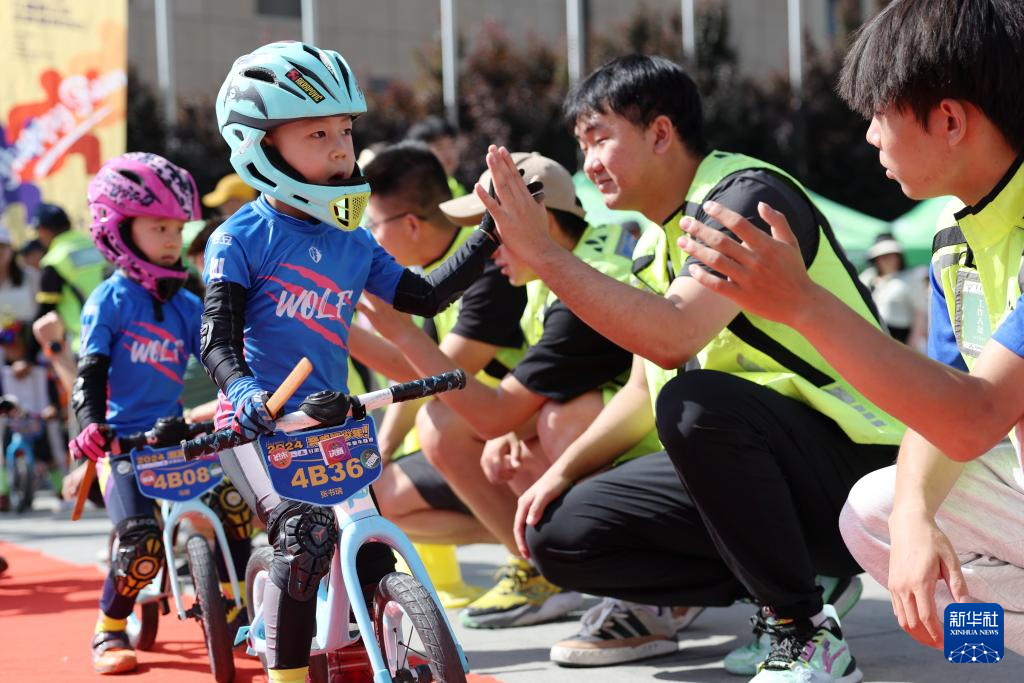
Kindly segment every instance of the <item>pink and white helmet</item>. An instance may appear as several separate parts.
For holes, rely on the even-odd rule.
[[[181,263],[170,267],[160,266],[148,260],[131,239],[131,219],[140,216],[149,216],[187,221],[199,219],[200,213],[197,188],[191,174],[158,155],[141,152],[130,152],[114,158],[106,162],[89,184],[87,196],[92,218],[90,229],[93,241],[103,255],[161,302],[167,302],[184,284],[188,272]]]

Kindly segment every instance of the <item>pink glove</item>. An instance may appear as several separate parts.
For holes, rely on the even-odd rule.
[[[93,423],[89,425],[73,440],[69,444],[70,453],[76,459],[88,458],[94,462],[105,456],[110,449],[114,435],[112,429],[106,424]]]

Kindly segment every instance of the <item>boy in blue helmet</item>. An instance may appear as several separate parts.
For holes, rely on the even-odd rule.
[[[346,391],[349,325],[358,300],[364,289],[408,313],[429,317],[446,308],[478,277],[498,242],[486,228],[475,232],[443,265],[424,278],[402,267],[359,224],[371,191],[354,160],[352,121],[366,110],[365,100],[346,61],[336,52],[290,41],[269,44],[235,61],[216,99],[218,124],[232,151],[231,161],[237,173],[262,195],[240,209],[211,236],[205,255],[206,298],[202,326],[202,359],[221,391],[218,420],[248,437],[273,433],[276,424],[265,405],[268,397],[302,355],[311,358],[314,369],[283,411],[302,409],[324,421],[343,421],[349,409]],[[267,662],[271,681],[305,681],[310,644],[315,628],[315,597],[319,580],[327,574],[338,534],[331,511],[280,499],[262,466],[248,446],[220,454],[226,471],[267,527],[275,555],[263,605],[267,628]],[[372,544],[361,549],[357,565],[360,579],[370,596],[380,578],[395,568],[392,553],[384,545]]]

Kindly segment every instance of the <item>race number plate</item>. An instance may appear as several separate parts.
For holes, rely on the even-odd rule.
[[[149,498],[173,501],[185,501],[199,497],[219,484],[224,476],[217,455],[213,454],[189,461],[185,459],[183,451],[178,445],[159,449],[147,447],[131,451],[131,459],[137,483],[143,494]]]
[[[361,420],[349,420],[343,425],[294,434],[281,434],[259,437],[257,446],[276,492],[282,497],[319,506],[331,506],[340,503],[374,482],[380,475],[382,467],[373,420],[368,417]]]

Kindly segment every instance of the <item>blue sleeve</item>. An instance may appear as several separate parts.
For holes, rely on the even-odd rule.
[[[188,318],[187,341],[189,345],[188,352],[193,356],[202,364],[201,351],[201,340],[200,335],[203,306],[201,299],[195,297],[190,308],[190,313]]]
[[[369,292],[390,304],[393,302],[398,283],[406,269],[396,262],[393,256],[377,243],[370,233],[366,231],[371,250],[371,265],[365,289]]]
[[[931,291],[930,314],[928,333],[928,357],[965,372],[969,371],[957,345],[949,314],[943,289],[939,283],[933,265],[929,272]]]
[[[91,355],[103,355],[108,357],[112,355],[114,341],[120,327],[119,314],[119,307],[114,299],[114,290],[109,287],[101,286],[92,293],[87,300],[82,310],[81,319],[80,357]]]
[[[223,281],[236,283],[248,290],[251,286],[251,277],[246,250],[256,245],[243,244],[241,231],[229,222],[218,227],[211,236],[205,248],[203,280],[208,287],[211,282]]]
[[[993,338],[1002,345],[1019,356],[1024,357],[1024,309],[1024,295],[1016,303],[1014,308],[994,332]]]

